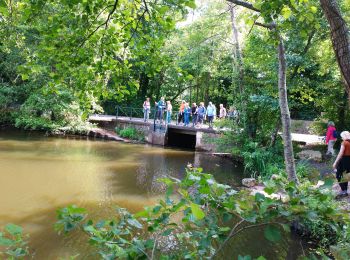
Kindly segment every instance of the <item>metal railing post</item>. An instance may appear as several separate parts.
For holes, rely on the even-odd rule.
[[[155,105],[154,116],[154,125],[153,129],[154,128],[153,130],[155,133],[156,129],[156,111],[157,107]]]
[[[119,106],[117,106],[116,109],[116,118],[118,118],[119,114]]]

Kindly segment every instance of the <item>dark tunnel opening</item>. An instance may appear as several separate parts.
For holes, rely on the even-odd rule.
[[[167,145],[173,147],[183,148],[195,150],[196,144],[196,136],[195,132],[193,133],[188,133],[180,132],[176,129],[168,129]]]

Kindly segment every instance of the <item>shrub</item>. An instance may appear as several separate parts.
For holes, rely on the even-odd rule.
[[[239,234],[243,235],[251,229],[263,228],[265,238],[273,243],[280,241],[284,232],[289,232],[292,223],[298,223],[308,229],[312,236],[316,236],[322,247],[317,252],[323,252],[346,255],[341,251],[350,241],[349,214],[334,201],[332,191],[332,180],[327,180],[324,185],[315,188],[310,181],[304,180],[297,186],[282,176],[265,182],[265,195],[261,193],[252,194],[243,189],[239,191],[233,189],[229,186],[217,183],[210,174],[203,173],[201,169],[189,168],[184,179],[164,178],[160,180],[168,187],[164,201],[160,200],[155,206],[147,207],[142,211],[135,214],[129,213],[126,209],[118,208],[117,217],[96,222],[87,219],[87,210],[75,206],[71,206],[58,210],[58,221],[55,227],[60,232],[66,233],[78,229],[90,238],[90,242],[103,259],[186,259],[193,258],[200,259],[229,257],[230,250],[225,250],[228,242]]]
[[[312,134],[324,136],[326,134],[327,128],[327,122],[325,122],[321,120],[315,120],[315,121],[311,123],[310,127],[310,131]]]
[[[143,141],[145,140],[144,135],[142,132],[137,130],[136,128],[132,127],[127,127],[122,129],[118,128],[115,128],[116,133],[120,136],[124,138],[131,139],[129,140]]]

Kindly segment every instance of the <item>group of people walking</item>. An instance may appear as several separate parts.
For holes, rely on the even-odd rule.
[[[211,129],[213,127],[213,123],[217,116],[217,110],[215,106],[211,101],[206,108],[203,101],[198,105],[194,102],[190,107],[189,103],[183,100],[181,103],[177,112],[177,123],[185,126],[189,126],[192,120],[192,127],[198,126],[203,124],[206,119]],[[172,105],[170,101],[165,101],[163,96],[159,101],[155,103],[156,108],[155,119],[162,123],[164,117],[164,113],[166,113],[165,122],[170,125],[172,119],[173,109]],[[151,108],[150,101],[149,97],[143,102],[144,122],[148,121]],[[225,107],[220,103],[219,114],[219,118],[222,119],[227,118],[228,114]]]
[[[350,174],[350,132],[346,131],[341,132],[340,135],[338,133],[335,127],[334,122],[330,121],[328,124],[326,136],[327,151],[326,155],[330,155],[334,156],[335,152],[333,147],[337,140],[339,135],[342,140],[339,152],[333,164],[333,168],[336,174],[336,177],[339,183],[341,191],[338,195],[338,197],[347,196],[348,183],[349,179],[346,175]]]

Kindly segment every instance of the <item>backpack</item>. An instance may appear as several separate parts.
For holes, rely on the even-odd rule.
[[[339,137],[339,133],[335,130],[333,130],[332,135],[334,138],[338,138]]]

